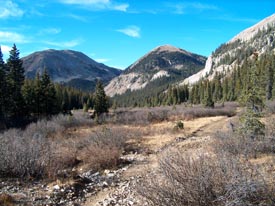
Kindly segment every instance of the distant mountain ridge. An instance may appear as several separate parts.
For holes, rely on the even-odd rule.
[[[80,52],[75,51],[71,50],[55,50],[51,49],[33,53],[27,56],[22,58],[23,62],[23,66],[25,69],[25,73],[27,78],[34,78],[37,72],[41,73],[45,68],[54,82],[60,82],[86,90],[89,88],[90,90],[94,85],[96,80],[99,79],[106,83],[121,73],[121,70],[116,69],[97,62]]]
[[[226,43],[217,48],[208,58],[205,65],[204,69],[193,75],[184,80],[181,84],[194,84],[203,78],[207,78],[211,80],[217,72],[221,72],[226,73],[230,72],[237,65],[242,64],[242,62],[245,58],[249,58],[255,55],[259,56],[259,57],[267,52],[275,52],[275,13],[251,27],[241,32]]]
[[[176,80],[183,79],[191,75],[200,70],[205,65],[206,57],[189,52],[182,49],[177,48],[170,45],[164,45],[156,48],[149,52],[131,65],[119,76],[113,79],[105,88],[107,95],[112,96],[119,94],[123,94],[127,91],[133,91],[142,89],[149,85],[153,82],[159,79],[163,78],[167,78],[167,81],[171,81],[171,83]]]

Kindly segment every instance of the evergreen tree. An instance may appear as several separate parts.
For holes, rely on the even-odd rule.
[[[264,133],[265,126],[264,125],[259,119],[260,115],[264,106],[263,94],[262,90],[264,89],[260,87],[261,84],[259,83],[260,79],[257,74],[256,69],[257,69],[255,65],[250,68],[249,82],[246,84],[248,85],[242,96],[242,102],[246,107],[246,111],[240,120],[241,120],[241,127],[240,131],[244,136],[249,137],[253,139],[260,137],[263,137]]]
[[[36,95],[35,86],[33,80],[25,80],[25,82],[22,89],[22,92],[26,106],[26,110],[29,115],[34,114],[36,111]]]
[[[272,98],[272,94],[274,79],[274,72],[273,68],[274,69],[271,64],[271,61],[267,61],[269,62],[266,62],[266,76],[265,74],[266,82],[266,99],[269,100]]]
[[[10,55],[7,61],[7,83],[9,90],[8,94],[10,95],[9,98],[9,115],[14,125],[20,125],[22,122],[23,118],[25,114],[25,106],[24,99],[22,93],[22,87],[24,83],[24,68],[22,67],[22,63],[23,63],[19,56],[20,53],[15,44],[14,44],[11,51],[10,50]]]
[[[204,98],[204,106],[209,107],[214,107],[214,102],[212,98],[212,95],[210,83],[209,81],[206,81],[206,90]]]
[[[45,69],[42,75],[41,80],[41,87],[43,96],[41,104],[42,104],[42,114],[43,112],[46,116],[58,113],[56,102],[57,101],[56,92],[53,84],[51,81],[46,69]]]
[[[100,114],[108,112],[109,103],[108,102],[107,96],[106,96],[102,82],[98,80],[97,85],[96,83],[96,88],[94,96],[94,109],[97,116],[101,115]]]
[[[221,80],[221,76],[217,74],[216,74],[214,78],[214,82],[213,83],[214,87],[213,92],[214,90],[213,95],[213,100],[216,102],[221,100],[222,98],[222,89]]]
[[[43,100],[43,89],[42,89],[40,73],[38,72],[37,72],[34,82],[35,97],[34,104],[33,112],[35,113],[38,118],[40,118],[40,116],[41,116],[43,112],[43,108],[42,104]]]
[[[1,128],[1,127],[5,127],[5,109],[6,103],[5,101],[7,93],[6,92],[6,79],[5,64],[3,60],[3,55],[0,46],[0,130]]]

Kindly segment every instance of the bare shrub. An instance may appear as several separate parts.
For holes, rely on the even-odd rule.
[[[75,111],[74,110],[73,115],[58,115],[53,117],[50,122],[64,128],[69,128],[83,126],[90,126],[94,124],[94,121],[89,117],[88,113],[85,113],[81,111]]]
[[[184,111],[184,117],[187,119],[191,119],[203,117],[221,116],[226,116],[231,117],[235,115],[236,113],[235,108],[231,107],[212,108],[210,108],[196,107],[194,108],[189,108]]]
[[[266,104],[267,111],[273,114],[275,113],[275,101],[267,101]]]
[[[275,136],[271,135],[267,135],[257,138],[252,138],[247,135],[239,133],[238,131],[234,131],[236,132],[218,133],[216,134],[215,139],[213,146],[215,153],[226,152],[232,155],[237,155],[245,157],[246,159],[251,158],[257,158],[257,156],[263,154],[274,153],[275,151]]]
[[[109,168],[113,168],[117,166],[119,161],[119,157],[121,156],[121,151],[116,147],[111,147],[102,145],[98,146],[93,145],[89,145],[82,150],[82,157],[83,161],[88,168],[96,171],[99,170]]]
[[[100,132],[95,132],[87,137],[81,142],[80,141],[78,145],[81,150],[79,155],[81,160],[88,165],[90,169],[98,170],[117,166],[119,163],[119,157],[121,156],[124,149],[126,145],[126,141],[129,139],[130,135],[125,130],[121,129],[113,129],[103,128]]]
[[[236,115],[236,109],[238,105],[236,103],[228,102],[223,105],[219,105],[214,108],[207,108],[197,105],[192,107],[184,105],[171,106],[167,106],[148,108],[120,108],[103,115],[100,117],[102,122],[121,124],[128,124],[143,125],[151,123],[156,123],[166,121],[176,121],[180,119],[188,120],[196,118],[212,116],[228,116],[230,117]]]
[[[0,136],[0,154],[1,152],[0,166],[1,176],[10,176],[23,177],[30,176],[35,177],[44,175],[45,170],[45,166],[50,160],[50,154],[49,156],[50,148],[50,144],[47,139],[43,138],[41,134],[34,132],[31,136],[26,136],[23,131],[14,129],[13,130],[9,130]]]
[[[0,206],[11,206],[15,205],[15,201],[13,197],[10,195],[3,193],[1,194],[0,195]]]
[[[75,157],[72,152],[72,146],[70,149],[62,147],[65,141],[61,142],[53,138],[49,138],[59,132],[63,132],[67,126],[67,123],[60,123],[69,117],[66,116],[58,116],[50,121],[43,120],[30,124],[25,130],[15,129],[8,130],[0,135],[0,175],[3,176],[16,177],[49,178],[47,177],[55,178],[59,171],[73,166],[75,162]]]
[[[192,206],[221,206],[228,205],[232,206],[263,205],[275,205],[275,191],[259,173],[250,165],[243,162],[239,162],[231,156],[202,156],[192,157],[189,155],[183,155],[178,151],[169,151],[160,159],[159,166],[159,170],[155,173],[150,174],[137,189],[138,194],[144,198],[144,204],[152,205],[171,206],[185,205]]]

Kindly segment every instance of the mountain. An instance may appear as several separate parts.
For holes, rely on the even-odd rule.
[[[160,80],[166,84],[175,82],[183,79],[193,74],[202,69],[205,63],[206,59],[205,57],[168,45],[164,45],[156,48],[149,52],[127,68],[121,75],[113,79],[105,88],[107,95],[112,96],[119,94],[123,94],[129,91],[134,91],[144,89],[154,83],[157,88],[156,82]]]
[[[69,50],[55,50],[51,49],[49,50],[41,51],[33,53],[23,58],[23,66],[25,69],[25,73],[27,78],[34,78],[37,72],[42,72],[46,68],[50,76],[54,82],[58,82],[85,90],[89,90],[94,88],[95,83],[97,79],[101,79],[105,83],[109,82],[113,78],[119,75],[121,71],[117,69],[109,67],[103,64],[97,62],[93,60],[84,54],[80,52]]]
[[[204,69],[184,80],[181,84],[189,84],[191,85],[197,82],[203,78],[207,78],[211,80],[217,72],[222,72],[226,74],[230,73],[235,66],[241,65],[243,61],[247,58],[251,58],[256,55],[260,57],[260,56],[269,52],[274,52],[275,44],[275,14],[274,14],[264,19],[255,25],[243,31],[231,39],[231,40],[217,48],[208,58],[205,65]]]

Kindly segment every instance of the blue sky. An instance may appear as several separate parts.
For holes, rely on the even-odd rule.
[[[229,40],[235,35],[244,29],[253,25],[262,19],[275,13],[275,0],[269,0],[215,0],[211,1],[201,0],[196,1],[178,0],[40,0],[36,1],[30,0],[0,0],[0,45],[6,59],[11,46],[15,43],[21,52],[21,56],[25,56],[33,52],[48,49],[68,49],[80,51],[94,59],[107,65],[124,69],[150,50],[160,45],[169,44],[189,51],[207,56],[221,44]]]

